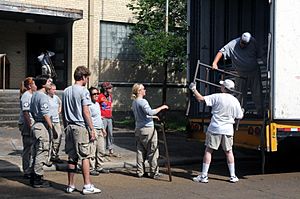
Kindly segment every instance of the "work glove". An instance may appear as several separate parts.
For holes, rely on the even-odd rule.
[[[190,83],[189,88],[191,90],[194,92],[196,89],[196,84],[197,83],[194,82]]]

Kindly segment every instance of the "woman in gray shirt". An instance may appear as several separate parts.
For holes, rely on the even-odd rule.
[[[100,106],[98,102],[97,103],[99,93],[98,89],[94,87],[90,87],[89,90],[91,98],[92,104],[89,106],[90,112],[94,127],[97,133],[96,135],[96,139],[95,140],[91,142],[91,147],[93,155],[93,156],[90,160],[90,164],[91,168],[90,175],[98,176],[100,172],[101,173],[109,173],[109,170],[104,168],[103,167],[105,152],[105,139],[104,139],[107,134],[105,129],[104,128],[103,122],[101,116]]]
[[[157,131],[155,130],[154,125],[153,118],[159,119],[156,115],[158,113],[162,110],[168,109],[168,105],[163,105],[155,109],[151,108],[148,102],[144,97],[146,94],[146,90],[142,84],[137,83],[133,85],[132,92],[132,100],[133,98],[132,109],[134,114],[135,120],[135,133],[137,149],[137,176],[141,178],[141,177],[146,176],[145,171],[145,161],[147,158],[150,166],[150,171],[149,175],[151,178],[158,179],[161,175],[159,172],[159,168],[157,162],[159,156]]]

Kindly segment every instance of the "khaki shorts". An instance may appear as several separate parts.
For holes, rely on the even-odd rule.
[[[229,135],[215,134],[207,132],[206,134],[206,138],[205,145],[210,148],[215,150],[219,150],[218,149],[221,144],[224,151],[228,151],[232,150],[233,142],[233,136]]]
[[[66,135],[65,145],[65,149],[66,155],[67,153],[69,157],[69,161],[77,162],[81,160],[87,159],[92,157],[90,141],[89,136],[89,134],[86,128],[76,125],[68,125],[65,131]]]

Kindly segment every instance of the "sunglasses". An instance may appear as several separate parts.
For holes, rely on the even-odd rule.
[[[99,95],[99,93],[92,93],[92,96],[97,95]]]

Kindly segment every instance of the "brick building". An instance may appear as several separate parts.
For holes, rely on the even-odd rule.
[[[133,67],[137,59],[137,55],[132,42],[127,37],[130,32],[130,27],[135,22],[131,12],[126,6],[131,0],[50,0],[46,1],[42,0],[0,0],[0,54],[5,54],[9,62],[9,68],[6,70],[8,81],[5,88],[12,89],[18,89],[21,81],[27,76],[35,76],[41,74],[41,66],[37,59],[42,50],[49,50],[56,53],[52,60],[57,73],[56,83],[59,89],[63,89],[72,83],[73,79],[72,75],[75,68],[80,65],[88,66],[92,72],[89,85],[97,86],[99,81],[126,82],[162,82],[162,72],[161,69]],[[130,87],[119,87],[114,87],[115,105],[116,109],[123,111],[128,111],[130,106]],[[174,96],[167,101],[178,109],[184,109],[185,101],[185,89],[175,89],[169,88],[169,95]],[[161,101],[161,89],[153,88],[149,88],[149,97],[154,101],[153,106],[158,105]],[[170,82],[183,83],[185,74],[170,75]]]

